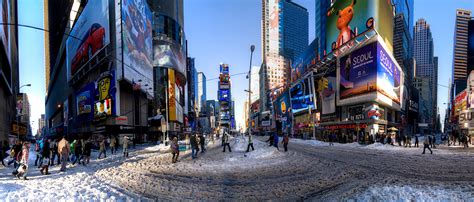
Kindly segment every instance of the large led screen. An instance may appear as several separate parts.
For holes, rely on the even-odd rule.
[[[296,113],[310,109],[315,109],[314,97],[312,93],[312,87],[311,83],[309,79],[305,79],[290,89],[291,102],[292,112],[293,114]]]
[[[171,68],[178,72],[182,75],[186,76],[186,61],[184,52],[181,46],[177,43],[169,39],[162,39],[160,40],[154,40],[153,45],[154,52],[153,63],[154,66]]]

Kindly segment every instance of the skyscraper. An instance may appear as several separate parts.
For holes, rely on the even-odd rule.
[[[419,19],[416,23],[414,31],[414,50],[413,54],[416,61],[416,68],[415,77],[426,77],[429,81],[430,98],[423,98],[426,105],[430,114],[429,123],[434,123],[433,121],[435,120],[437,109],[437,65],[438,59],[433,54],[434,49],[433,40],[429,24],[423,19]]]
[[[307,9],[289,0],[262,0],[262,53],[264,74],[260,74],[261,76],[260,80],[263,80],[266,84],[261,86],[264,93],[260,95],[263,104],[264,111],[271,100],[261,97],[267,95],[269,91],[272,91],[286,86],[289,78],[289,66],[290,60],[301,54],[305,49],[308,44],[308,13]]]
[[[316,1],[315,2],[315,37],[318,42],[319,47],[318,50],[321,56],[326,47],[326,20],[327,12],[329,8],[331,1],[329,0],[318,0]]]
[[[472,11],[461,9],[457,9],[456,14],[456,20],[454,37],[453,70],[453,80],[454,84],[453,88],[454,88],[452,97],[456,95],[466,88],[466,81],[468,72],[467,71],[467,45],[468,41],[467,37],[468,33],[468,23],[471,18]]]
[[[198,72],[197,77],[198,79],[197,83],[198,81],[198,91],[197,98],[196,100],[198,112],[206,112],[206,77],[204,73],[202,72]]]

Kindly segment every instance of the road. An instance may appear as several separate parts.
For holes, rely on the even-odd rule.
[[[104,181],[119,189],[152,199],[191,199],[214,200],[264,200],[268,199],[287,200],[339,200],[343,199],[372,200],[407,200],[423,198],[429,200],[460,200],[467,199],[474,200],[474,155],[470,152],[439,152],[435,150],[433,155],[429,154],[421,155],[421,148],[392,151],[362,148],[345,145],[338,145],[331,147],[324,145],[312,145],[300,143],[290,143],[288,152],[278,151],[256,138],[255,143],[256,150],[247,154],[245,138],[236,138],[232,143],[233,153],[223,153],[218,143],[210,147],[206,153],[195,160],[191,160],[188,153],[178,164],[170,164],[170,154],[139,156],[117,167],[111,167],[99,171],[95,174]]]

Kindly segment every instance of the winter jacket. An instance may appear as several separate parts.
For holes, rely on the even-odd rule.
[[[198,143],[195,135],[192,135],[190,139],[190,143],[191,147],[196,148],[198,145]]]
[[[204,145],[205,144],[205,140],[204,136],[199,136],[199,141],[201,145]]]
[[[425,137],[424,142],[425,145],[429,145],[430,142],[428,138]]]
[[[85,156],[89,156],[91,155],[92,143],[88,141],[87,141],[84,146],[83,151],[83,155]]]
[[[116,143],[116,141],[115,137],[112,137],[110,141],[110,147],[115,147]]]
[[[76,140],[74,140],[70,145],[70,151],[73,152],[75,151],[75,147],[74,149],[76,142]]]
[[[177,141],[172,141],[171,146],[171,152],[175,154],[179,152],[179,146]]]
[[[13,155],[17,161],[18,159],[19,161],[19,159],[21,156],[22,145],[20,144],[15,144],[13,147]]]
[[[58,150],[57,150],[59,154],[66,156],[69,155],[70,152],[69,143],[64,137],[60,142],[59,140],[58,146]]]
[[[22,149],[22,151],[21,162],[25,164],[28,164],[29,150],[29,146],[24,145]]]
[[[288,144],[289,140],[289,137],[288,136],[284,136],[283,139],[282,143],[287,144]]]
[[[223,138],[224,143],[229,143],[229,135],[227,134],[225,134]]]
[[[128,148],[129,140],[127,137],[124,137],[123,144],[123,148]]]
[[[274,137],[274,145],[278,145],[279,138],[278,135],[275,134]]]
[[[253,144],[253,142],[252,135],[249,135],[248,142],[249,144]]]
[[[104,151],[105,149],[105,140],[102,140],[99,144],[99,149],[100,151]]]
[[[49,159],[50,153],[50,143],[46,141],[43,146],[42,155],[44,157],[48,157]]]
[[[82,154],[82,146],[81,142],[77,142],[75,145],[75,147],[74,154],[78,156],[78,155]]]

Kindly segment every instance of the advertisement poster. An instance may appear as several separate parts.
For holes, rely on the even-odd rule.
[[[77,20],[67,40],[66,46],[68,81],[72,78],[82,66],[88,62],[93,56],[108,44],[110,40],[109,19],[109,15],[108,0],[94,0],[87,3],[79,18]]]
[[[400,96],[401,98],[401,88],[400,84],[401,74],[400,70],[382,46],[377,42],[377,49],[378,53],[377,62],[378,66],[377,71],[377,91],[382,94],[391,99],[394,103],[401,104]]]
[[[336,87],[337,81],[336,74],[336,70],[334,70],[327,74],[325,77],[328,81],[328,88],[324,89],[320,94],[322,111],[322,115],[332,114],[336,112]]]
[[[226,64],[221,64],[220,67],[220,73],[223,74],[229,74],[229,66]]]
[[[293,82],[297,80],[307,72],[310,66],[316,64],[317,60],[318,50],[318,44],[317,40],[314,40],[305,51],[302,55],[293,61],[292,60],[291,69],[291,82]]]
[[[372,43],[353,52],[343,57],[339,60],[340,90],[339,92],[340,96],[340,100],[343,100],[352,97],[371,93],[376,92],[377,88],[376,84],[377,82],[377,51],[377,43]]]
[[[171,68],[182,74],[185,78],[186,74],[186,57],[183,50],[181,46],[175,42],[169,39],[164,38],[162,39],[153,41],[153,47],[154,51],[153,64],[154,66]]]
[[[291,127],[291,104],[290,100],[289,93],[288,91],[284,91],[281,95],[278,96],[274,103],[274,108],[276,116],[276,120],[280,121],[282,124],[282,129],[286,128]]]
[[[219,101],[226,102],[230,102],[230,90],[219,90]]]
[[[371,28],[375,28],[377,31],[383,38],[386,44],[392,44],[393,38],[393,12],[391,4],[391,0],[337,0],[327,12],[326,35],[326,52],[329,53],[338,48],[352,39],[356,36]],[[392,46],[388,48],[392,51]]]
[[[97,80],[95,93],[97,93],[94,100],[94,116],[95,120],[102,120],[115,114],[115,95],[116,91],[115,84],[115,75],[113,72],[109,74],[105,74]]]
[[[474,71],[471,71],[468,76],[467,83],[467,108],[471,108],[470,109],[474,108]]]
[[[18,94],[17,97],[17,102],[16,107],[17,111],[17,115],[21,115],[23,112],[23,94]]]
[[[268,0],[268,5],[269,11],[268,9],[269,15],[269,30],[268,28],[269,36],[269,52],[274,53],[278,53],[279,49],[280,38],[279,37],[280,35],[279,18],[280,9],[279,8],[280,0]]]
[[[463,91],[457,95],[456,96],[454,100],[454,115],[455,117],[459,116],[460,111],[465,110],[467,107],[467,91],[465,90]]]
[[[310,92],[313,92],[311,88],[312,86],[309,79],[305,79],[290,89],[290,96],[292,111],[293,114],[310,109],[315,109],[315,106],[313,94]]]
[[[153,57],[152,36],[152,13],[148,6],[147,0],[122,0],[122,15],[123,37],[123,52],[124,76],[127,80],[132,81],[142,80],[142,89],[147,83],[149,87],[153,87],[153,68],[152,61]]]
[[[0,22],[4,23],[0,26],[0,39],[2,42],[4,46],[4,50],[11,65],[10,46],[10,40],[9,36],[10,30],[10,26],[8,25],[10,22],[10,5],[9,0],[5,0],[1,1],[1,7]]]
[[[93,88],[93,84],[90,84],[86,86],[82,89],[78,91],[80,92],[76,94],[76,108],[77,114],[78,116],[86,114],[90,114],[92,111],[92,96],[91,98]]]

